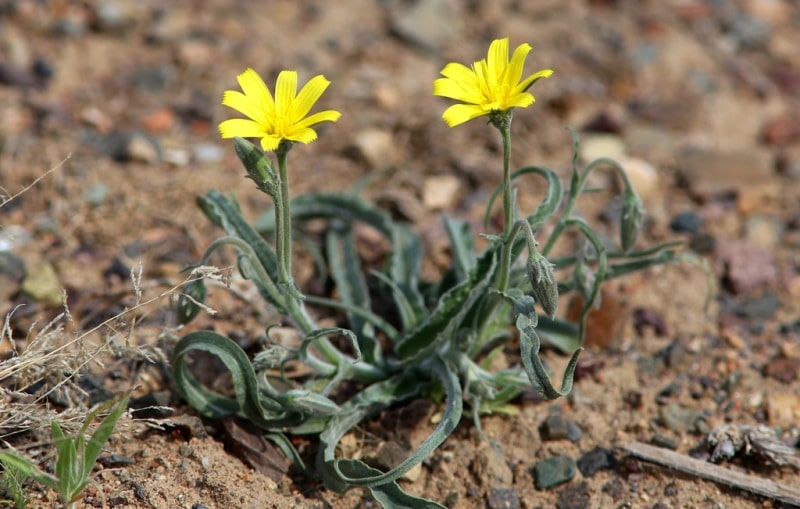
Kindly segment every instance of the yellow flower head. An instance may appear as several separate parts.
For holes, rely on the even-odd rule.
[[[279,73],[276,84],[276,90],[274,98],[258,73],[252,69],[248,68],[236,78],[244,93],[232,90],[224,91],[222,104],[230,107],[245,115],[249,119],[230,119],[219,123],[219,130],[222,138],[261,138],[261,146],[266,151],[275,151],[283,140],[307,144],[317,139],[317,132],[311,127],[323,121],[336,122],[342,114],[334,110],[327,110],[306,116],[330,83],[323,75],[314,76],[297,94],[297,72],[284,70]]]
[[[525,60],[532,47],[527,43],[517,46],[509,62],[509,43],[508,38],[494,40],[490,45],[487,58],[474,63],[471,69],[460,63],[448,63],[440,73],[445,77],[434,80],[434,95],[450,98],[465,103],[450,106],[442,116],[449,126],[453,127],[477,117],[498,112],[505,112],[517,107],[529,107],[535,100],[534,96],[526,90],[538,79],[551,76],[553,71],[549,69],[540,70],[521,81]]]

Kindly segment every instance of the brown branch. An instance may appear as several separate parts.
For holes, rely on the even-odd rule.
[[[632,456],[708,480],[728,486],[744,490],[794,506],[800,507],[800,489],[774,482],[768,479],[746,474],[711,463],[695,459],[673,451],[637,442],[630,442],[619,447]]]

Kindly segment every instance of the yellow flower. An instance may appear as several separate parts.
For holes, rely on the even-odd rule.
[[[474,63],[471,69],[460,63],[448,63],[440,73],[445,77],[434,80],[434,94],[464,102],[449,107],[442,116],[449,126],[453,127],[477,117],[498,112],[505,112],[517,107],[521,108],[530,106],[535,100],[534,96],[526,90],[538,79],[551,76],[553,71],[549,69],[540,70],[521,81],[525,60],[532,47],[527,43],[517,46],[509,62],[509,43],[508,38],[494,40],[490,45],[487,58]]]
[[[334,110],[327,110],[306,116],[330,83],[323,75],[314,76],[297,94],[297,72],[284,70],[279,73],[276,83],[276,90],[274,98],[258,73],[252,69],[248,68],[236,78],[244,93],[238,91],[230,90],[224,92],[222,104],[230,107],[245,115],[249,119],[230,119],[219,123],[219,130],[222,138],[261,138],[261,146],[266,151],[275,151],[283,140],[307,144],[317,139],[317,133],[312,127],[318,123],[327,121],[336,122],[342,114]]]

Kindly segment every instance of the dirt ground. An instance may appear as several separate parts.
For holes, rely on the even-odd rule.
[[[351,0],[344,2],[272,0],[257,3],[234,0],[0,2],[0,188],[7,197],[42,179],[0,210],[0,249],[23,260],[25,277],[0,266],[0,309],[21,353],[40,328],[62,310],[60,287],[66,290],[72,319],[67,329],[89,330],[137,303],[155,299],[111,325],[131,332],[125,344],[168,349],[185,331],[209,327],[247,342],[264,329],[246,299],[212,287],[211,304],[220,311],[178,330],[170,289],[185,279],[179,270],[193,262],[219,233],[195,206],[194,197],[212,188],[236,194],[247,216],[255,219],[268,203],[245,177],[231,144],[218,138],[216,124],[231,114],[219,102],[240,71],[252,66],[271,82],[282,68],[298,69],[301,81],[320,73],[333,81],[321,104],[342,111],[340,122],[321,128],[319,141],[291,152],[292,192],[345,190],[369,176],[366,194],[412,224],[427,240],[432,272],[447,255],[441,212],[478,220],[500,173],[500,144],[495,132],[481,120],[450,129],[439,117],[449,102],[432,96],[432,82],[448,61],[468,63],[483,57],[491,39],[508,36],[513,47],[525,41],[534,46],[525,70],[554,69],[555,75],[534,85],[537,104],[515,116],[513,165],[541,164],[569,177],[572,144],[564,126],[579,129],[585,159],[613,155],[630,171],[648,212],[642,247],[673,238],[685,240],[686,262],[658,268],[610,284],[588,331],[578,379],[570,397],[550,404],[527,394],[517,402],[519,414],[485,417],[482,438],[468,418],[425,463],[414,482],[401,481],[404,488],[453,508],[648,508],[746,509],[791,506],[774,499],[719,485],[627,456],[619,447],[632,442],[667,442],[686,455],[699,447],[706,432],[722,424],[769,425],[796,453],[800,431],[800,27],[800,4],[790,0],[605,0],[469,1]],[[135,395],[174,410],[121,423],[82,506],[133,508],[370,508],[377,504],[359,490],[340,496],[299,475],[267,475],[254,471],[223,437],[224,423],[202,421],[174,395],[159,359],[113,357],[92,363],[81,384],[87,398],[100,389],[123,390],[134,373],[140,386]],[[415,444],[433,427],[434,406],[422,401],[387,412],[344,441],[350,453],[369,454],[387,440]],[[561,454],[577,460],[598,447],[614,455],[614,465],[550,489],[535,489],[532,469],[537,462]],[[800,490],[798,469],[739,457],[725,466]],[[580,438],[547,440],[541,425],[558,412],[580,430]],[[531,210],[542,192],[526,181],[520,186],[520,206]],[[30,507],[55,507],[55,496],[32,485]],[[567,362],[564,356],[548,350],[543,357],[558,374]],[[592,222],[605,217],[596,200],[582,211]],[[141,263],[143,273],[138,298],[128,273]],[[7,335],[1,341],[4,363],[14,356]],[[299,440],[300,450],[313,455],[314,440]],[[46,404],[59,411],[70,405],[50,398]],[[26,442],[3,427],[5,440]],[[307,278],[312,269],[299,265],[298,278]],[[32,274],[47,282],[31,287]],[[14,397],[1,403],[13,413]],[[600,175],[594,184],[614,185]]]

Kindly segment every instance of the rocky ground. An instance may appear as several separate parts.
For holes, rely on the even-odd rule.
[[[411,224],[427,239],[431,274],[447,256],[441,211],[478,221],[500,172],[500,146],[495,133],[480,120],[450,130],[439,117],[448,102],[431,95],[432,82],[446,62],[479,60],[494,37],[533,44],[526,70],[555,69],[553,77],[535,84],[536,105],[515,116],[513,165],[544,164],[568,178],[571,158],[570,125],[581,133],[583,161],[602,156],[616,157],[630,173],[649,213],[641,246],[675,238],[686,240],[684,263],[650,270],[609,285],[587,333],[587,347],[571,397],[550,404],[527,395],[518,401],[518,415],[485,417],[483,438],[468,419],[403,487],[453,508],[788,508],[792,503],[703,480],[697,475],[660,467],[624,452],[628,443],[653,442],[684,455],[708,453],[702,438],[722,424],[772,427],[789,454],[797,453],[800,417],[800,103],[800,5],[790,0],[542,1],[269,1],[256,4],[237,0],[173,1],[102,0],[85,2],[0,2],[0,196],[18,195],[0,208],[0,313],[8,320],[2,339],[2,437],[18,447],[47,437],[48,422],[25,418],[38,408],[76,417],[103,390],[123,390],[134,373],[139,384],[135,397],[173,410],[122,422],[82,503],[86,507],[196,508],[261,507],[376,507],[365,494],[354,491],[339,497],[306,478],[249,466],[241,445],[249,435],[220,422],[203,422],[173,394],[159,357],[179,337],[170,290],[185,279],[180,269],[194,261],[218,234],[195,207],[194,197],[213,188],[236,194],[248,216],[255,219],[268,203],[245,178],[230,143],[219,139],[215,124],[229,116],[219,99],[246,66],[271,79],[283,68],[297,69],[302,80],[321,73],[333,82],[322,103],[343,113],[342,120],[321,130],[320,141],[292,153],[293,192],[345,190],[369,176],[365,194]],[[373,454],[385,444],[414,445],[433,428],[434,404],[422,400],[381,415],[344,441],[345,453]],[[192,328],[211,328],[246,341],[264,329],[246,300],[212,288],[216,317],[202,316]],[[724,467],[800,490],[797,467],[776,464],[755,449],[724,462]],[[17,355],[45,345],[48,353],[75,336],[62,363],[11,371]],[[31,485],[29,507],[54,507],[54,495]],[[73,391],[42,393],[78,370],[85,373]],[[520,188],[520,205],[531,209],[542,194],[528,182]],[[107,339],[103,354],[82,367],[70,364]],[[595,200],[582,211],[588,219],[602,221],[606,210]],[[559,373],[567,359],[548,350],[546,361]],[[60,318],[63,287],[71,315]],[[299,441],[301,451],[313,451],[314,441]],[[130,271],[142,271],[139,285],[131,282]],[[308,277],[312,269],[298,266],[298,278]],[[615,184],[601,176],[593,183],[607,187]]]

